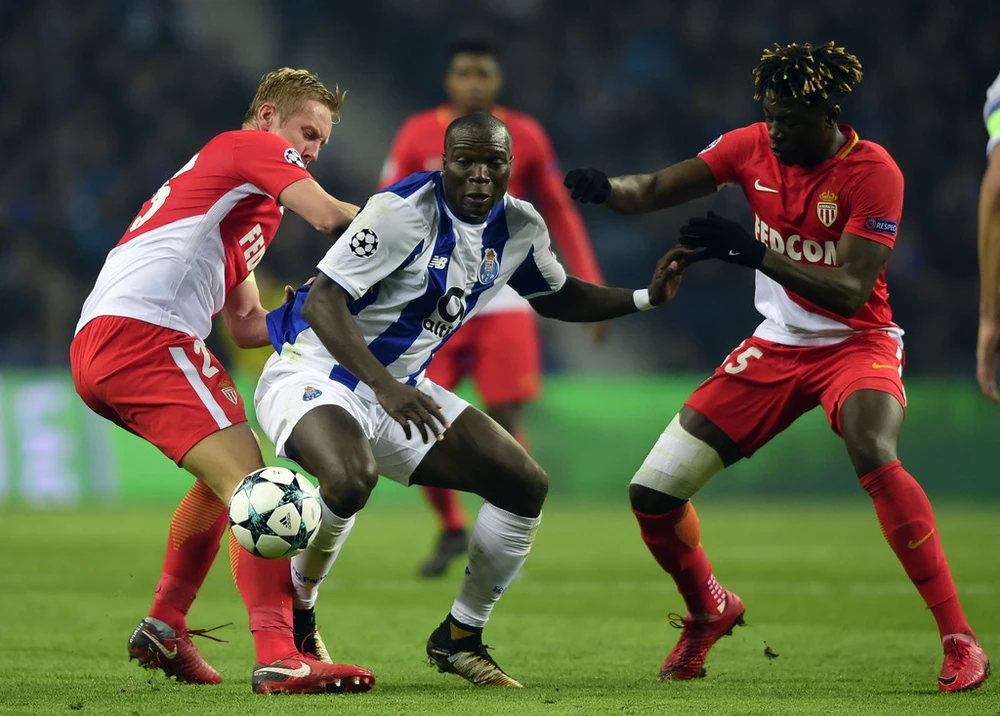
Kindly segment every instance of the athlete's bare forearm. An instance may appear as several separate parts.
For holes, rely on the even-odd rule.
[[[714,177],[709,167],[702,159],[695,157],[670,166],[654,173],[614,177],[609,180],[611,185],[611,194],[605,205],[618,213],[629,214],[647,213],[656,210],[678,205],[694,199],[712,194],[716,189]]]
[[[633,290],[621,288],[599,286],[570,276],[563,288],[554,293],[532,299],[530,303],[536,312],[545,317],[567,322],[598,322],[615,318],[637,312]]]
[[[872,290],[872,284],[854,273],[841,267],[828,268],[799,263],[773,250],[767,250],[760,271],[791,291],[824,309],[847,318],[854,316],[864,305]]]

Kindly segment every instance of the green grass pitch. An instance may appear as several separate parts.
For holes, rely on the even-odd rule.
[[[658,667],[679,633],[667,626],[667,612],[682,611],[681,599],[647,553],[625,503],[600,507],[551,502],[524,572],[500,602],[484,635],[499,663],[527,687],[521,691],[481,689],[425,665],[425,639],[448,611],[462,573],[458,564],[443,581],[420,581],[412,575],[435,537],[432,518],[414,493],[411,505],[369,505],[321,594],[318,612],[322,632],[336,659],[371,667],[379,681],[368,695],[258,697],[249,692],[253,652],[245,618],[223,551],[189,617],[193,628],[235,622],[222,633],[229,643],[198,641],[203,654],[223,675],[224,684],[212,687],[179,685],[126,661],[125,641],[147,610],[159,570],[170,511],[166,509],[31,512],[13,507],[0,511],[3,546],[0,558],[0,713],[178,714],[662,714],[1000,714],[1000,692],[995,682],[972,694],[937,694],[941,653],[934,622],[884,542],[867,498],[849,504],[731,504],[705,498],[700,504],[704,543],[721,582],[746,601],[748,625],[720,642],[708,657],[708,678],[691,682],[657,683]],[[939,527],[968,614],[985,648],[1000,659],[1000,521],[997,506],[960,507],[938,507]],[[780,656],[765,658],[765,643]]]

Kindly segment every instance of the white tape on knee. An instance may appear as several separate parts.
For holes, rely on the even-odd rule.
[[[712,447],[687,432],[681,425],[677,414],[663,432],[630,482],[681,499],[691,499],[723,466],[722,459]]]

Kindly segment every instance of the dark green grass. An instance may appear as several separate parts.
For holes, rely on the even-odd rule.
[[[933,621],[883,540],[867,500],[850,505],[721,505],[706,499],[701,506],[704,542],[721,582],[746,601],[748,626],[718,644],[709,657],[707,679],[683,683],[657,683],[658,666],[678,636],[665,620],[668,611],[682,611],[682,602],[642,546],[626,505],[603,508],[551,503],[524,574],[503,597],[485,634],[499,663],[527,686],[521,691],[480,689],[426,667],[423,654],[425,639],[448,611],[462,573],[459,565],[441,582],[418,581],[412,575],[435,535],[433,521],[414,495],[411,509],[373,505],[365,511],[321,596],[318,620],[335,658],[365,665],[378,674],[376,689],[361,696],[255,697],[249,692],[252,644],[223,552],[190,616],[191,626],[206,627],[233,620],[234,626],[222,631],[230,643],[199,642],[203,653],[225,678],[221,687],[195,687],[176,684],[126,661],[125,640],[148,608],[160,564],[169,510],[38,512],[9,508],[0,512],[0,614],[0,712],[13,713],[172,714],[663,714],[1000,714],[1000,698],[995,683],[971,694],[940,695],[935,684],[942,654]],[[985,647],[1000,656],[1000,520],[996,506],[938,508],[940,526],[966,609]],[[780,657],[765,658],[765,641]]]

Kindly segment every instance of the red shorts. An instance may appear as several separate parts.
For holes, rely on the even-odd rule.
[[[243,401],[230,376],[200,339],[171,329],[124,317],[101,316],[90,321],[74,339],[70,349],[72,373],[77,392],[93,411],[150,442],[176,463],[198,442],[221,429],[247,420]]]
[[[540,393],[541,361],[537,325],[534,315],[529,312],[512,311],[477,316],[462,326],[435,355],[427,371],[427,377],[445,389],[453,390],[467,373],[472,375],[477,392],[487,407],[537,400]]]
[[[695,390],[684,404],[705,416],[735,442],[748,457],[812,408],[822,404],[832,429],[841,436],[840,410],[846,398],[858,390],[867,389],[890,393],[906,408],[906,401],[901,377],[904,360],[903,350],[894,339],[881,331],[870,330],[830,346],[808,347],[782,345],[752,337],[740,344],[710,378]]]

